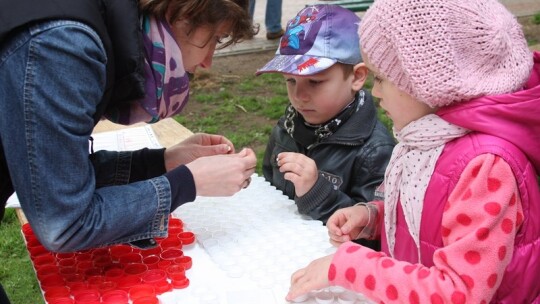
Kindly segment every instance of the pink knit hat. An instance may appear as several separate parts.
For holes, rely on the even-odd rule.
[[[495,0],[376,0],[365,15],[359,29],[362,50],[367,58],[363,58],[378,70],[380,74],[394,83],[397,87],[430,106],[443,106],[485,95],[494,95],[513,92],[521,88],[528,78],[533,64],[532,57],[520,26],[512,14],[501,4]]]

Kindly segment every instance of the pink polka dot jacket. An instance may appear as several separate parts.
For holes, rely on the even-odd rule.
[[[401,207],[396,208],[396,242],[393,256],[390,255],[384,233],[378,233],[383,247],[380,253],[350,242],[340,246],[333,259],[328,276],[331,285],[337,285],[362,293],[373,300],[384,303],[540,303],[540,196],[536,175],[539,165],[538,132],[520,132],[518,137],[515,130],[527,130],[525,125],[534,123],[531,128],[540,128],[538,111],[540,99],[540,54],[535,55],[535,69],[526,89],[514,94],[479,99],[474,101],[476,106],[481,105],[483,110],[478,111],[473,107],[454,107],[449,111],[438,113],[442,118],[474,131],[445,145],[425,194],[420,231],[420,261],[416,245],[409,233]],[[377,223],[384,229],[382,202],[371,202],[377,205],[379,211]],[[513,102],[529,101],[530,108],[521,106],[519,114]],[[474,132],[486,126],[491,126],[493,135]],[[525,118],[517,121],[516,116]],[[499,110],[488,109],[496,106]]]

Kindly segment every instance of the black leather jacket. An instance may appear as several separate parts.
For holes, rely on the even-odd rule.
[[[299,213],[310,216],[311,218],[321,220],[325,223],[332,213],[338,209],[354,205],[358,202],[366,202],[374,199],[374,190],[383,181],[384,173],[392,152],[395,142],[386,128],[378,119],[371,95],[366,91],[365,102],[336,132],[319,143],[307,148],[288,134],[284,127],[285,117],[281,118],[273,129],[263,160],[263,173],[266,180],[279,189],[290,198],[295,200]],[[313,188],[302,197],[296,197],[293,183],[285,180],[276,163],[276,156],[282,152],[297,152],[308,156],[316,162],[320,176]]]

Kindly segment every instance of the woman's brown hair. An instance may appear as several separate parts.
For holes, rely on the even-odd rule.
[[[165,18],[165,16],[169,16],[168,22],[173,25],[175,21],[182,20],[187,20],[191,26],[192,30],[205,26],[213,28],[224,22],[231,25],[231,30],[229,39],[217,47],[220,49],[247,39],[252,39],[254,35],[258,32],[258,28],[253,25],[251,18],[248,12],[248,5],[250,0],[140,0],[139,5],[142,12],[146,14],[150,14],[160,18]],[[167,15],[169,11],[170,15]]]

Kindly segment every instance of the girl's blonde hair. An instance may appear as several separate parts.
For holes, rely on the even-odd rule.
[[[160,18],[165,18],[170,11],[168,22],[172,24],[176,21],[181,20],[188,21],[192,31],[203,26],[214,28],[223,23],[227,23],[231,25],[231,30],[229,39],[219,46],[220,49],[239,42],[252,38],[258,32],[258,28],[254,26],[248,11],[249,0],[139,0],[139,6],[143,14],[153,15]]]

